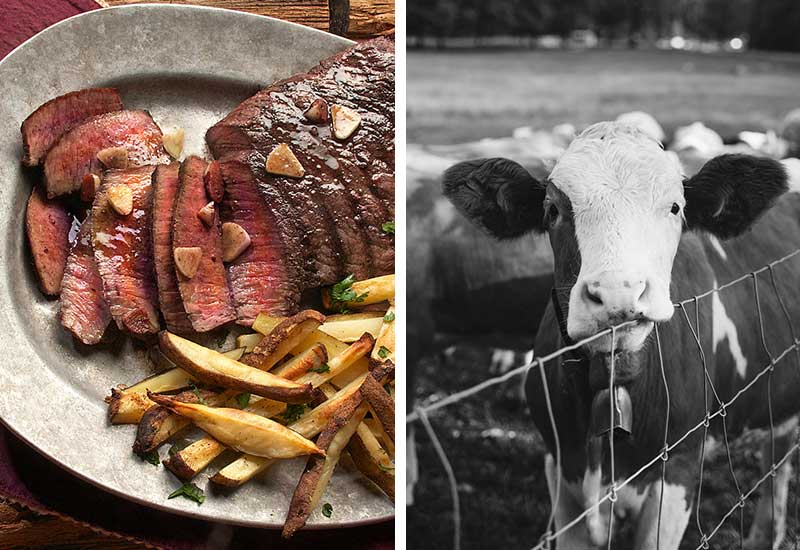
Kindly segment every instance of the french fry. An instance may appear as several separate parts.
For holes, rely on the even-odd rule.
[[[245,353],[251,353],[256,346],[260,343],[263,337],[260,333],[255,333],[253,334],[249,334],[241,335],[236,338],[236,344],[238,348],[245,348]]]
[[[286,317],[274,317],[262,312],[257,317],[252,326],[252,329],[265,336],[269,334],[272,330],[286,319]]]
[[[376,362],[388,361],[395,362],[395,312],[394,305],[391,304],[383,319],[382,325],[376,338],[376,342],[370,359]]]
[[[395,438],[394,421],[395,417],[394,412],[394,403],[390,396],[378,382],[373,377],[367,377],[362,386],[360,391],[369,404],[373,413],[392,442],[394,442]]]
[[[227,448],[211,436],[207,436],[172,454],[163,464],[178,477],[185,480],[191,479],[203,470],[218,456]],[[324,346],[317,344],[302,354],[296,357],[292,366],[286,365],[282,372],[276,374],[291,380],[295,380],[306,373],[309,369],[318,367],[327,361],[327,356]],[[285,411],[286,404],[265,398],[250,404],[245,410],[262,415],[268,418]]]
[[[394,499],[395,484],[394,465],[387,453],[378,440],[363,421],[357,429],[356,433],[351,439],[348,445],[348,450],[357,468],[363,474],[392,499]]]
[[[170,397],[149,393],[150,399],[174,412],[191,419],[196,425],[227,446],[245,453],[268,459],[291,458],[308,454],[319,454],[324,456],[325,452],[300,434],[264,417],[233,408],[215,408],[195,403],[185,403]]]
[[[111,396],[106,398],[108,405],[108,417],[111,424],[135,424],[139,422],[146,411],[154,405],[144,394],[138,393],[127,393],[115,388],[111,390]]]
[[[148,453],[156,449],[164,442],[190,425],[190,420],[174,413],[163,407],[157,405],[149,408],[142,417],[139,423],[135,440],[133,446],[133,451],[138,454]],[[193,403],[203,402],[211,406],[220,406],[236,395],[236,392],[229,390],[220,394],[206,390],[187,390],[174,396],[174,399],[184,402]]]
[[[327,316],[325,323],[318,329],[344,342],[352,342],[359,338],[362,333],[368,333],[375,337],[378,335],[383,323],[383,313],[362,313],[339,315]]]
[[[386,451],[391,459],[394,460],[395,451],[394,442],[384,429],[381,423],[376,420],[374,410],[373,413],[373,418],[367,419],[363,422],[373,435],[379,442]]]
[[[324,322],[325,318],[322,314],[313,310],[304,310],[280,323],[256,345],[251,354],[246,357],[246,364],[268,371],[300,343],[304,340]]]
[[[327,453],[324,457],[310,457],[293,495],[281,535],[287,539],[304,526],[309,516],[319,503],[342,453],[367,412],[366,404],[362,403],[354,407],[343,404],[330,421],[318,438],[317,445]]]
[[[362,400],[362,396],[359,390],[364,379],[368,376],[372,376],[382,383],[392,378],[394,373],[394,367],[389,362],[375,367],[371,372],[365,373],[337,392],[334,396],[305,414],[299,420],[287,426],[305,437],[310,438],[319,434],[338,408],[347,400],[352,400],[360,404]],[[233,487],[241,485],[267,469],[274,462],[255,456],[243,455],[220,470],[210,479],[215,483],[226,486]]]
[[[184,388],[189,386],[190,382],[195,382],[196,380],[191,374],[179,368],[174,368],[149,377],[133,385],[122,390],[125,393],[137,393],[146,396],[147,390],[157,393],[161,393]]]
[[[305,403],[313,398],[312,388],[310,384],[299,384],[232,360],[219,353],[163,330],[159,335],[160,348],[164,354],[183,369],[210,385],[219,386],[250,393],[290,403]]]
[[[245,353],[245,348],[236,348],[226,352],[222,352],[221,354],[235,361],[239,361]]]
[[[359,301],[353,301],[335,302],[332,298],[331,288],[322,289],[322,299],[324,307],[329,310],[333,310],[340,307],[351,308],[369,305],[389,300],[394,298],[395,290],[395,275],[391,274],[360,281],[356,281],[352,283],[351,288],[355,296],[363,296],[363,299]]]

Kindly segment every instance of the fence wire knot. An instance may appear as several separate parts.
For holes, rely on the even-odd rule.
[[[703,422],[703,426],[706,428],[708,428],[710,424],[710,416],[707,410]]]
[[[710,547],[707,537],[704,533],[701,537],[700,545],[704,550],[708,550]]]
[[[720,417],[724,418],[727,416],[727,412],[726,407],[724,402],[722,403],[720,403],[719,413]]]
[[[616,483],[613,483],[609,489],[609,495],[608,500],[612,503],[616,503],[618,498],[617,491]]]
[[[668,449],[668,447],[665,447],[662,452],[661,455],[661,459],[663,462],[667,462],[669,458]]]

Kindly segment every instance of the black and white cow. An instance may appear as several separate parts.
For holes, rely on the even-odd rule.
[[[579,341],[609,326],[635,321],[615,333],[615,385],[626,388],[632,404],[631,432],[615,435],[615,475],[617,484],[662,452],[667,406],[654,329],[657,325],[670,400],[668,442],[674,442],[705,417],[707,399],[711,413],[719,408],[709,386],[706,397],[701,357],[683,312],[673,307],[673,300],[689,298],[765,265],[800,247],[800,194],[797,187],[797,159],[782,161],[739,155],[725,155],[710,160],[697,175],[685,180],[677,162],[656,140],[633,127],[617,122],[602,122],[589,127],[570,145],[545,181],[537,181],[517,163],[499,158],[462,162],[447,170],[443,179],[444,192],[468,219],[502,240],[533,232],[548,232],[553,251],[556,292],[540,326],[535,346],[539,357],[563,347],[565,340]],[[594,397],[607,388],[611,338],[609,334],[581,347],[577,360],[549,362],[545,369],[561,447],[561,472],[556,471],[554,438],[538,369],[530,370],[526,391],[534,420],[547,445],[546,474],[552,500],[557,476],[563,481],[554,520],[558,529],[603,497],[611,484],[608,438],[597,448],[591,408]],[[699,334],[710,378],[720,400],[728,400],[770,362],[761,342],[752,279],[699,300]],[[678,548],[689,519],[697,486],[703,433],[701,428],[672,451],[667,462],[660,526],[657,520],[661,490],[661,461],[619,492],[614,516],[637,518],[634,548]],[[776,461],[790,448],[800,406],[800,354],[790,353],[777,364],[771,377]],[[768,488],[762,496],[747,542],[752,547],[777,547],[784,535],[787,488],[792,466],[786,461],[775,478],[775,525],[770,525],[772,496]],[[769,424],[766,375],[726,411],[728,435]],[[774,356],[793,344],[790,329],[771,286],[768,271],[757,277],[768,349]],[[607,503],[560,537],[556,547],[571,550],[603,546],[607,541],[610,515]],[[800,325],[800,255],[774,267],[776,280],[795,323]],[[690,302],[685,312],[694,324],[696,310]],[[720,433],[719,416],[710,426],[710,434]],[[771,454],[768,446],[762,454],[768,468]]]

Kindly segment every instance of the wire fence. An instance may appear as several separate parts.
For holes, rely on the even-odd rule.
[[[615,475],[614,429],[608,431],[611,483],[606,494],[567,523],[556,528],[555,519],[562,490],[561,468],[562,458],[557,425],[544,365],[601,338],[611,336],[610,349],[614,349],[617,332],[636,323],[629,321],[609,328],[573,344],[568,345],[497,377],[493,377],[427,405],[416,407],[406,418],[407,424],[419,421],[430,439],[447,475],[453,507],[453,549],[460,550],[461,536],[461,514],[457,480],[445,450],[435,432],[429,418],[429,413],[454,405],[491,387],[502,384],[535,368],[541,379],[549,421],[554,437],[556,471],[555,494],[551,496],[551,509],[546,530],[532,550],[550,549],[553,541],[609,502],[608,538],[607,547],[611,549],[614,508],[619,491],[640,477],[653,466],[661,462],[660,488],[656,545],[660,547],[661,524],[667,461],[671,452],[697,431],[703,430],[695,519],[701,537],[696,550],[708,549],[710,541],[730,517],[739,511],[739,534],[740,546],[744,540],[744,504],[764,482],[770,479],[772,501],[770,542],[774,534],[775,500],[774,479],[778,471],[800,447],[800,438],[780,457],[775,457],[775,432],[772,378],[775,367],[794,350],[800,370],[800,340],[790,313],[776,279],[774,267],[800,255],[799,248],[770,263],[724,284],[673,304],[691,333],[702,366],[705,403],[705,416],[674,442],[668,442],[670,407],[669,390],[658,323],[654,327],[658,363],[666,399],[666,410],[662,451],[640,467],[631,475],[618,482]],[[756,375],[725,402],[720,397],[709,372],[700,334],[699,300],[751,280],[761,347],[769,361]],[[727,427],[727,410],[766,375],[767,379],[767,396],[769,417],[770,467],[747,492],[743,492],[733,466]],[[706,441],[711,420],[720,418],[728,465],[739,498],[710,531],[703,530],[700,514],[703,484],[703,465],[706,454]],[[767,343],[759,284],[759,275],[768,274],[769,284],[791,335],[792,343],[774,355]],[[609,362],[609,391],[614,396],[615,360],[613,353]],[[614,398],[610,402],[610,418],[614,418]],[[694,304],[694,324],[687,309]]]

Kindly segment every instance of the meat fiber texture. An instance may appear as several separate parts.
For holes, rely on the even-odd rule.
[[[153,253],[151,238],[152,192],[151,179],[155,166],[145,166],[134,168],[107,171],[92,207],[93,244],[96,263],[102,279],[105,298],[109,305],[111,314],[120,329],[140,337],[157,333],[159,329],[158,296],[155,279]],[[111,206],[107,197],[108,188],[116,185],[124,185],[131,189],[133,197],[133,211],[127,215],[120,215]]]
[[[100,342],[111,319],[110,311],[104,296],[102,280],[95,261],[92,243],[92,222],[90,214],[82,224],[75,243],[67,259],[60,298],[59,319],[62,325],[84,344],[93,345]]]
[[[123,109],[122,101],[118,91],[112,88],[95,88],[71,92],[53,99],[42,105],[23,122],[21,128],[24,153],[23,162],[29,166],[37,165],[49,150],[65,132],[84,120],[98,115]]]
[[[171,164],[158,166],[154,174],[153,204],[152,215],[153,225],[152,232],[154,261],[156,273],[160,308],[169,331],[180,334],[191,333],[193,329],[183,304],[175,270],[172,242],[173,216],[179,185],[179,174],[180,164],[176,162]]]
[[[52,296],[58,295],[61,289],[61,283],[69,250],[69,236],[73,219],[66,206],[60,200],[49,200],[45,198],[43,190],[39,186],[35,186],[32,190],[26,209],[26,232],[40,289],[44,294]]]
[[[191,155],[182,163],[179,174],[179,189],[175,204],[172,241],[173,251],[179,247],[199,247],[201,251],[200,263],[196,273],[190,278],[176,270],[177,279],[185,310],[195,331],[206,332],[236,319],[236,315],[227,281],[226,271],[222,261],[221,226],[219,215],[215,210],[214,220],[210,227],[206,227],[197,214],[210,200],[206,192],[204,178],[207,162],[197,157]]]
[[[381,226],[394,220],[394,40],[380,38],[357,45],[326,60],[312,70],[275,83],[244,102],[208,132],[206,137],[213,154],[219,159],[227,188],[222,218],[228,222],[246,218],[260,236],[280,232],[280,246],[273,235],[269,246],[254,247],[260,251],[270,250],[283,259],[279,268],[254,250],[231,265],[229,274],[240,323],[250,324],[253,310],[263,309],[273,314],[293,312],[302,290],[333,283],[352,273],[358,280],[394,272],[394,237]],[[330,122],[315,123],[305,119],[304,111],[319,97],[330,106],[341,105],[357,111],[362,119],[359,128],[346,140],[335,139]],[[287,144],[303,166],[305,174],[301,179],[266,174],[265,159],[280,143]],[[247,198],[248,213],[236,213],[241,205],[229,191],[230,182],[235,180],[236,193]],[[280,283],[278,289],[265,287],[261,292],[249,278],[268,278]]]
[[[44,160],[44,172],[47,194],[50,198],[69,193],[80,189],[82,178],[88,173],[100,175],[102,167],[96,156],[99,151],[113,147],[124,147],[128,153],[128,164],[132,167],[154,164],[168,163],[171,159],[164,149],[161,131],[147,111],[126,111],[108,113],[87,119],[64,134],[50,150]]]

